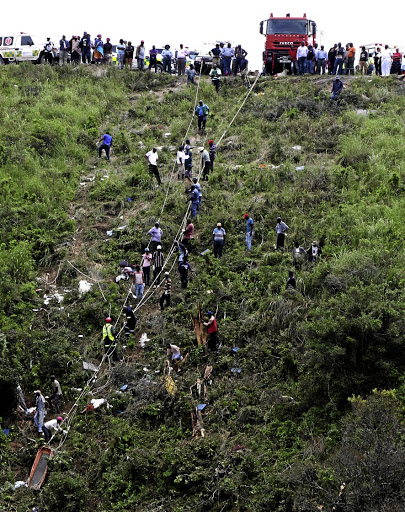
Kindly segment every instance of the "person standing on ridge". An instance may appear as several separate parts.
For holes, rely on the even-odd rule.
[[[45,399],[40,390],[35,390],[34,393],[36,397],[36,411],[34,417],[34,423],[38,430],[38,433],[43,433],[42,427],[43,427],[45,412]]]
[[[366,50],[365,46],[362,46],[360,54],[359,62],[360,70],[361,75],[363,75],[363,71],[365,75],[367,74],[368,62],[368,60],[369,56],[367,51]]]
[[[154,279],[155,283],[154,287],[156,287],[156,285],[160,284],[160,275],[163,268],[164,262],[164,255],[162,251],[162,246],[158,244],[156,250],[153,254],[154,274]]]
[[[247,52],[242,48],[240,44],[236,46],[235,51],[235,63],[234,76],[237,76],[238,72],[239,72],[241,67],[241,63],[247,55]]]
[[[66,35],[62,35],[62,38],[59,43],[60,44],[59,61],[59,66],[63,66],[63,65],[67,64],[67,61],[69,53],[69,43],[66,39]]]
[[[53,411],[53,404],[55,407],[57,415],[58,414],[60,414],[60,400],[62,396],[62,392],[60,384],[56,378],[54,374],[50,378],[53,385],[53,392],[49,399],[50,409],[52,413]]]
[[[167,72],[167,73],[171,74],[172,70],[172,62],[173,54],[170,50],[170,45],[167,44],[162,52],[162,54],[163,72]]]
[[[150,174],[154,175],[156,178],[158,185],[158,186],[162,184],[160,177],[157,165],[158,157],[157,149],[156,148],[152,148],[152,150],[145,154],[145,158],[147,159],[149,166],[149,170]]]
[[[94,42],[94,58],[95,64],[101,65],[103,61],[104,53],[104,45],[103,43],[101,34],[98,34]]]
[[[198,117],[198,129],[200,132],[205,131],[207,117],[209,113],[209,107],[205,104],[204,104],[202,100],[199,100],[199,102],[195,109],[195,113]]]
[[[164,303],[166,303],[166,307],[169,307],[171,302],[171,281],[169,272],[165,272],[165,278],[164,289],[163,293],[160,298],[160,308],[162,312],[164,309]]]
[[[212,311],[208,311],[207,316],[209,317],[208,321],[203,323],[205,327],[207,327],[208,338],[207,341],[207,346],[208,350],[215,351],[217,350],[217,344],[218,336],[217,338],[218,329],[216,320],[214,315]]]
[[[349,43],[349,48],[347,54],[348,61],[347,62],[347,67],[346,72],[347,76],[349,74],[354,75],[354,66],[355,56],[356,50],[353,44],[354,43]]]
[[[117,347],[116,349],[117,343],[115,337],[114,328],[112,324],[112,320],[110,316],[105,319],[105,325],[103,326],[102,341],[104,348],[104,354],[108,356],[108,357],[112,357],[115,362],[119,360],[117,352]]]
[[[249,215],[250,214],[246,213],[243,218],[246,222],[246,243],[247,249],[250,253],[251,249],[251,245],[253,236],[253,225],[254,221],[253,220]]]
[[[106,42],[103,47],[104,51],[104,56],[103,60],[106,65],[112,65],[112,55],[113,47],[111,43],[110,42],[110,38],[108,38],[107,37]]]
[[[133,311],[131,307],[129,305],[123,307],[123,313],[125,314],[126,318],[126,323],[124,327],[124,332],[127,342],[129,339],[131,334],[135,337],[135,332],[136,324],[137,320]]]
[[[220,258],[222,257],[223,249],[225,244],[226,232],[224,228],[222,227],[221,223],[217,223],[216,227],[213,231],[213,240],[214,246],[213,250],[215,259],[216,258]]]
[[[125,68],[129,67],[130,71],[132,68],[133,59],[134,53],[134,47],[131,42],[132,41],[128,41],[127,45],[125,49]]]
[[[137,47],[136,52],[137,66],[140,71],[143,71],[144,67],[145,53],[145,49],[144,42],[142,39],[140,43]]]
[[[103,142],[102,143],[98,148],[99,158],[101,158],[103,148],[105,150],[107,161],[110,161],[110,150],[112,145],[113,139],[113,138],[107,130],[106,133],[100,137],[99,142]]]
[[[223,69],[224,67],[223,75],[226,76],[230,76],[231,74],[231,66],[232,60],[235,55],[235,51],[232,47],[231,42],[226,45],[228,46],[223,48],[221,54],[223,62]]]
[[[152,252],[156,250],[157,246],[161,244],[161,238],[163,234],[163,232],[158,222],[156,222],[153,228],[150,229],[147,233],[147,234],[151,236],[151,240],[149,244],[150,249],[151,248]]]
[[[86,32],[84,32],[79,44],[79,46],[81,50],[82,63],[85,64],[87,60],[87,64],[91,64],[91,39],[90,35]]]
[[[120,38],[119,43],[116,47],[117,51],[117,64],[120,69],[124,69],[125,51],[125,44],[123,39],[121,39]]]
[[[142,263],[141,263],[145,281],[145,285],[148,286],[150,285],[150,268],[152,257],[152,255],[148,247],[145,250],[145,252],[142,257]]]
[[[186,61],[188,54],[189,56],[189,52],[188,50],[183,48],[183,44],[180,44],[180,48],[177,52],[177,66],[178,76],[184,75],[185,73]]]
[[[277,239],[276,248],[278,250],[284,251],[284,247],[285,237],[286,233],[289,228],[282,220],[281,217],[277,217],[277,221],[275,229],[277,235]]]
[[[155,72],[156,74],[157,72],[157,57],[158,51],[155,46],[154,44],[152,47],[153,48],[149,50],[149,65],[148,70],[150,71],[154,66]]]
[[[200,146],[199,151],[201,154],[201,167],[203,175],[202,181],[208,181],[208,177],[211,167],[211,162],[210,157],[208,151],[203,148],[205,147],[201,147]]]
[[[221,49],[219,43],[217,43],[213,49],[209,51],[209,54],[212,58],[212,66],[216,65],[218,68],[220,65],[220,58],[222,50]]]

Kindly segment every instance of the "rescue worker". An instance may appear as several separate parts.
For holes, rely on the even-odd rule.
[[[286,283],[286,289],[296,289],[296,280],[294,274],[294,273],[291,269],[289,272],[289,276]]]
[[[211,167],[211,162],[210,157],[208,151],[203,148],[205,147],[201,147],[200,146],[199,151],[201,154],[201,167],[203,175],[202,181],[208,181],[208,177]]]
[[[183,243],[177,241],[177,240],[173,242],[180,254],[179,255],[178,262],[181,263],[184,259],[188,257],[188,251],[184,245]]]
[[[207,346],[208,350],[214,351],[217,350],[217,342],[218,338],[217,337],[218,329],[215,317],[212,311],[207,311],[207,315],[209,318],[207,322],[204,322],[204,326],[208,327],[207,328],[208,337],[207,342]]]
[[[199,206],[198,210],[201,210],[202,195],[201,186],[199,182],[198,183],[198,178],[193,178],[193,183],[197,189],[199,194]]]
[[[193,272],[193,271],[190,265],[187,260],[188,258],[189,257],[185,257],[178,267],[179,275],[180,273],[181,286],[183,289],[187,288],[188,282],[188,271]]]
[[[171,281],[169,272],[165,272],[165,282],[164,291],[160,299],[160,308],[162,312],[164,309],[164,304],[165,302],[167,307],[170,306],[171,298]]]
[[[129,305],[123,307],[123,311],[126,317],[126,323],[124,327],[124,333],[127,341],[128,341],[131,334],[135,337],[135,329],[137,320],[131,307]]]
[[[307,254],[305,249],[304,248],[300,246],[298,241],[295,241],[295,242],[292,255],[292,262],[295,268],[297,269],[301,268],[302,264],[305,262]]]
[[[194,233],[194,226],[191,219],[187,219],[185,231],[184,229],[183,234],[183,236],[182,243],[190,253],[191,245],[191,241],[193,237]],[[198,194],[198,188],[197,190],[194,184],[195,189]]]
[[[222,227],[221,223],[217,223],[216,227],[213,231],[213,237],[214,247],[213,249],[215,258],[221,258],[222,256],[224,246],[225,242],[226,233],[224,228]]]
[[[34,417],[34,423],[35,425],[38,429],[38,433],[43,433],[43,427],[45,412],[45,399],[40,390],[35,390],[34,393],[36,397],[36,411]]]
[[[251,245],[253,234],[253,225],[254,221],[253,220],[249,215],[250,214],[246,213],[243,218],[246,222],[246,242],[247,250],[251,252]]]
[[[333,80],[331,92],[331,99],[336,100],[338,100],[339,97],[341,92],[342,91],[344,86],[342,80],[341,82],[340,77],[338,74],[334,80]]]
[[[321,253],[321,249],[317,241],[313,241],[310,247],[307,252],[309,263],[310,261],[312,265],[317,262],[319,258]]]
[[[43,431],[45,438],[45,442],[48,443],[51,437],[51,431],[53,430],[57,432],[58,431],[65,433],[67,433],[65,430],[64,432],[60,426],[60,425],[63,421],[63,418],[59,415],[56,419],[50,420],[46,422],[43,426]]]
[[[209,75],[211,79],[211,81],[215,88],[217,93],[219,92],[220,82],[221,71],[220,70],[216,64],[213,64],[212,68],[209,73]]]
[[[115,337],[114,328],[112,324],[112,320],[109,316],[105,320],[105,324],[103,327],[103,336],[102,340],[104,347],[104,352],[108,357],[112,356],[114,361],[118,361],[119,360],[117,352],[117,345]]]
[[[99,142],[103,142],[102,143],[98,148],[99,158],[101,158],[103,148],[105,150],[107,161],[110,161],[110,151],[113,140],[113,138],[107,130],[106,133],[100,137]]]
[[[143,297],[144,285],[144,274],[139,265],[135,265],[135,271],[133,274],[133,283],[135,291],[135,298],[138,299],[142,299]]]
[[[198,208],[199,204],[199,193],[194,183],[191,187],[191,194],[189,199],[191,202],[191,216],[192,218],[196,218]]]
[[[150,229],[147,233],[147,234],[151,236],[151,240],[149,244],[149,246],[153,252],[156,250],[157,246],[161,244],[161,238],[163,234],[163,232],[158,222],[156,222],[153,228]]]
[[[152,148],[152,150],[145,154],[145,158],[147,159],[149,166],[149,170],[150,174],[153,174],[156,178],[158,185],[161,185],[161,181],[157,165],[158,157],[157,149],[156,148]]]
[[[199,100],[199,102],[195,109],[195,113],[198,117],[198,129],[200,132],[205,131],[207,117],[209,113],[209,107],[205,104],[204,104],[202,100]]]
[[[211,173],[214,169],[214,160],[215,162],[217,148],[213,140],[209,140],[208,142],[209,148],[210,166]]]
[[[279,250],[279,248],[282,252],[284,249],[285,236],[288,229],[289,229],[287,225],[282,221],[281,217],[277,217],[277,221],[276,225],[275,230],[277,234],[277,238],[276,249]]]
[[[167,349],[167,356],[170,360],[171,363],[176,362],[177,370],[177,372],[180,372],[181,370],[179,366],[179,361],[183,361],[183,356],[182,356],[180,347],[177,346],[169,343],[166,345]]]
[[[184,146],[182,145],[178,148],[176,160],[178,172],[178,180],[181,180],[180,179],[184,180],[185,170],[185,160],[186,156],[184,150]]]
[[[154,275],[154,279],[155,283],[154,288],[160,283],[160,276],[164,263],[164,255],[162,251],[162,246],[158,245],[155,252],[153,253]]]
[[[53,386],[53,392],[49,399],[50,409],[52,413],[53,411],[53,404],[55,407],[57,415],[58,414],[60,414],[60,401],[62,394],[62,392],[60,384],[54,375],[53,374],[50,378],[52,382]]]
[[[150,268],[152,257],[152,255],[148,247],[145,250],[145,252],[142,257],[142,261],[141,266],[142,264],[142,270],[144,275],[145,285],[148,286],[150,285]]]

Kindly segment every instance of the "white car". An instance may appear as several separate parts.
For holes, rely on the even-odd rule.
[[[44,46],[35,43],[31,35],[21,33],[17,35],[0,35],[0,65],[2,65],[13,62],[21,62],[25,61],[38,62],[40,54]]]

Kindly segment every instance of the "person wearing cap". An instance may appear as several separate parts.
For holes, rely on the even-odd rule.
[[[296,280],[294,274],[294,273],[291,269],[289,272],[289,276],[286,283],[286,289],[296,289]]]
[[[99,158],[101,158],[103,148],[105,150],[107,161],[110,161],[110,150],[112,145],[113,139],[113,138],[107,130],[106,133],[100,137],[99,142],[103,142],[102,143],[98,148]]]
[[[183,236],[182,243],[190,253],[191,245],[191,240],[193,239],[194,231],[194,226],[192,222],[192,219],[188,218],[186,222],[186,227],[184,231],[183,232]],[[194,184],[194,189],[197,190],[197,196],[198,194],[198,189],[197,189]]]
[[[110,38],[108,38],[107,37],[106,42],[103,47],[104,51],[104,56],[103,60],[105,64],[110,65],[112,64],[112,53],[113,47],[111,43],[110,42]]]
[[[145,154],[145,157],[148,162],[149,166],[149,172],[155,176],[158,184],[158,186],[162,184],[160,177],[157,165],[158,157],[157,149],[156,148],[152,148],[149,152]]]
[[[55,407],[57,415],[58,414],[60,414],[60,400],[62,396],[62,392],[61,387],[59,382],[56,378],[54,374],[50,377],[53,387],[53,392],[49,399],[50,409],[52,413],[53,411],[53,404]]]
[[[308,257],[308,261],[311,262],[312,265],[317,262],[319,258],[321,253],[321,249],[317,241],[313,241],[310,247],[307,252]]]
[[[160,298],[160,308],[162,312],[164,309],[164,304],[165,302],[167,307],[170,306],[171,300],[171,281],[169,272],[165,272],[165,278],[164,289],[163,293]]]
[[[153,253],[154,276],[155,285],[154,286],[156,289],[156,286],[160,284],[160,275],[162,271],[164,263],[164,254],[162,250],[162,246],[161,245],[157,245],[156,249]]]
[[[152,47],[153,48],[149,50],[149,65],[148,70],[150,71],[154,66],[155,72],[156,74],[157,72],[157,59],[158,51],[155,46],[154,44]]]
[[[45,442],[48,443],[51,437],[51,431],[67,433],[60,426],[63,421],[63,418],[59,415],[56,419],[50,420],[44,423],[43,427],[42,427],[45,438]]]
[[[211,173],[214,169],[214,163],[216,156],[217,147],[213,140],[209,140],[208,142],[209,148],[210,166]]]
[[[189,52],[188,50],[183,48],[183,44],[180,44],[180,48],[177,52],[177,66],[178,76],[184,75],[185,73],[186,61],[188,54],[189,56]]]
[[[145,55],[145,49],[144,42],[142,39],[140,43],[137,47],[136,52],[137,66],[140,71],[143,71],[144,67]]]
[[[275,229],[277,236],[277,238],[276,249],[279,250],[279,248],[282,252],[284,249],[285,236],[287,231],[290,228],[282,221],[281,217],[277,217],[277,220]]]
[[[342,80],[341,80],[339,75],[337,75],[333,81],[332,85],[331,94],[331,99],[335,100],[339,100],[338,99],[342,90],[344,86]]]
[[[34,423],[38,430],[38,434],[43,432],[43,427],[45,412],[45,399],[40,390],[39,390],[34,391],[34,392],[36,399],[36,411],[34,417]]]
[[[199,131],[203,131],[205,130],[207,117],[209,113],[209,107],[201,100],[199,100],[199,102],[195,109],[195,113],[198,117],[198,129]]]
[[[209,51],[209,55],[212,57],[212,63],[213,67],[215,64],[218,68],[219,67],[220,63],[221,50],[220,45],[221,44],[217,43],[214,48]]]
[[[81,38],[79,46],[81,50],[82,63],[85,64],[86,60],[89,65],[91,61],[91,39],[90,35],[86,32],[84,32],[82,38]]]
[[[218,350],[217,349],[217,342],[218,338],[217,337],[218,329],[216,320],[214,315],[212,311],[207,311],[208,321],[203,323],[205,327],[207,327],[208,338],[207,341],[207,348],[212,351]]]
[[[213,249],[215,258],[221,258],[222,256],[224,245],[225,244],[226,232],[224,228],[222,227],[221,223],[217,223],[217,226],[214,228],[213,233],[213,239],[214,247]]]
[[[104,45],[103,43],[101,34],[98,34],[94,42],[94,58],[95,64],[101,65],[103,61],[104,53]]]
[[[199,151],[201,155],[201,166],[203,177],[202,176],[202,181],[208,181],[208,177],[211,167],[211,162],[210,157],[208,151],[203,148],[205,147],[201,147],[200,146]]]
[[[117,53],[117,66],[121,69],[125,68],[124,67],[125,51],[125,43],[123,39],[120,39],[118,44],[116,45]]]
[[[108,357],[112,356],[114,361],[118,361],[119,360],[117,352],[117,345],[115,337],[114,327],[112,324],[112,320],[110,316],[105,319],[105,323],[103,327],[102,337],[102,341],[104,348],[104,352]]]
[[[217,93],[219,92],[220,82],[221,71],[218,66],[217,64],[213,64],[212,68],[209,73],[210,79],[211,77],[211,81],[214,86]]]
[[[251,245],[253,234],[253,225],[254,221],[253,220],[249,215],[247,212],[243,217],[244,220],[246,220],[246,242],[247,250],[251,252]]]
[[[178,149],[176,159],[177,166],[178,172],[178,180],[181,180],[180,179],[184,180],[185,170],[185,158],[186,156],[184,151],[184,147],[182,144]]]
[[[294,266],[296,269],[300,269],[304,262],[305,262],[307,255],[307,251],[301,246],[300,245],[298,241],[295,241],[292,256],[292,262]]]
[[[69,55],[69,50],[70,46],[68,41],[66,40],[66,36],[62,34],[62,38],[59,42],[60,47],[59,48],[59,66],[63,66],[63,65],[67,64],[67,60]]]
[[[145,252],[142,256],[142,261],[141,263],[145,281],[145,285],[148,286],[150,285],[150,268],[152,257],[149,247],[147,247],[146,249],[145,247]]]
[[[199,193],[197,189],[194,184],[191,187],[191,194],[189,199],[191,202],[190,208],[191,210],[191,217],[195,220],[197,213],[199,205]]]
[[[138,299],[142,299],[143,297],[144,283],[144,274],[142,270],[141,269],[140,265],[136,265],[135,267],[135,271],[133,274],[133,282],[135,294],[135,298]]]
[[[181,370],[179,366],[179,361],[183,361],[183,356],[182,356],[180,347],[177,346],[169,343],[166,345],[167,351],[167,356],[170,360],[171,363],[175,362],[177,367],[177,372],[180,372]]]
[[[128,305],[123,307],[123,313],[126,317],[126,323],[124,327],[124,331],[125,337],[127,341],[129,340],[131,333],[135,338],[135,329],[137,320],[131,307],[131,306]]]
[[[171,66],[173,55],[173,54],[170,50],[170,45],[167,44],[162,52],[162,56],[163,72],[167,72],[167,73],[171,74],[172,70]]]
[[[154,226],[147,233],[151,238],[149,245],[150,248],[153,253],[156,250],[158,245],[161,245],[161,240],[163,233],[162,228],[161,230],[159,222],[156,222]]]

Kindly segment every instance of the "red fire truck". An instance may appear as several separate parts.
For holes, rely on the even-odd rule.
[[[305,12],[303,17],[291,17],[289,13],[284,17],[273,17],[272,12],[269,19],[265,20],[260,23],[260,33],[265,35],[265,49],[263,53],[264,71],[267,74],[274,74],[279,72],[286,68],[294,73],[293,64],[296,59],[296,54],[298,46],[303,41],[307,47],[309,44],[314,45],[316,41],[316,24],[314,21],[307,19]]]

